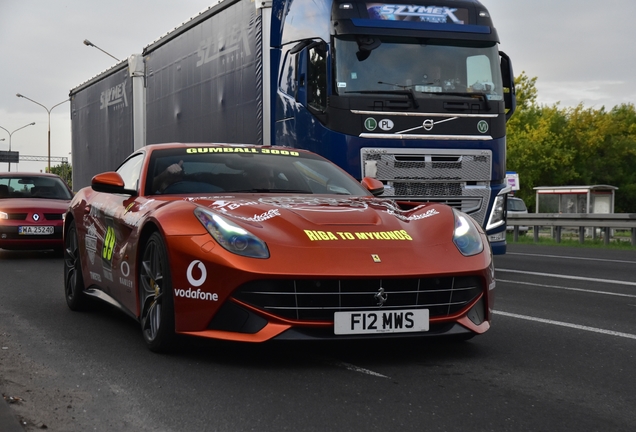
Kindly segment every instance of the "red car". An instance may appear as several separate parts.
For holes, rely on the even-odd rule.
[[[83,309],[93,297],[110,303],[140,322],[144,339],[153,352],[169,349],[176,334],[237,341],[260,342],[276,339],[332,339],[451,335],[466,339],[489,330],[495,283],[491,251],[483,231],[469,216],[448,206],[430,203],[400,203],[374,196],[383,193],[383,183],[371,178],[363,179],[362,184],[329,161],[310,152],[279,147],[213,144],[164,144],[147,146],[134,153],[115,171],[94,176],[91,185],[75,194],[65,220],[65,296],[71,310]]]
[[[58,175],[41,173],[0,173],[0,249],[53,249],[61,251],[63,247],[62,229],[63,225],[63,219],[73,195],[72,191]]]

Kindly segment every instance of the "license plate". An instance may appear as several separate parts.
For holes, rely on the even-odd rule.
[[[19,226],[18,231],[19,235],[50,235],[54,233],[54,226]]]
[[[429,311],[426,309],[410,309],[408,310],[377,310],[371,311],[337,312],[334,315],[334,333],[339,335],[352,334],[401,333],[427,331],[429,330]]]

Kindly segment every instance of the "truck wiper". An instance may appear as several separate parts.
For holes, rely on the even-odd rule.
[[[449,93],[444,93],[444,94],[463,97],[472,97],[476,96],[483,100],[486,110],[489,111],[491,110],[490,104],[488,99],[486,93],[480,92],[453,92]]]
[[[412,89],[406,90],[374,90],[352,91],[345,91],[345,93],[366,94],[389,94],[402,95],[406,95],[416,109],[420,107],[415,97],[415,95]]]
[[[483,100],[485,105],[485,110],[490,111],[491,109],[490,104],[486,94],[482,92],[433,92],[428,91],[424,92],[419,93],[438,95],[439,96],[444,96],[448,95],[453,96],[468,97],[473,98],[477,97]]]

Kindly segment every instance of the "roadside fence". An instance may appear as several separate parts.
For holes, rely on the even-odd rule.
[[[508,226],[514,226],[513,241],[517,242],[519,238],[519,226],[533,227],[534,241],[539,242],[541,227],[549,227],[557,243],[561,242],[564,228],[572,228],[578,231],[579,242],[584,243],[586,237],[597,238],[597,234],[602,235],[605,245],[609,244],[612,239],[616,240],[614,230],[631,230],[631,245],[636,247],[636,213],[589,214],[585,213],[539,213],[517,214],[508,213],[507,219]]]

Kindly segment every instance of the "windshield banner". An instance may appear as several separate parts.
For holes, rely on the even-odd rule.
[[[455,8],[444,6],[432,6],[401,4],[392,4],[368,3],[367,8],[370,19],[397,21],[413,21],[442,24],[450,23],[451,24],[466,24],[468,21],[468,10],[461,8]]]

